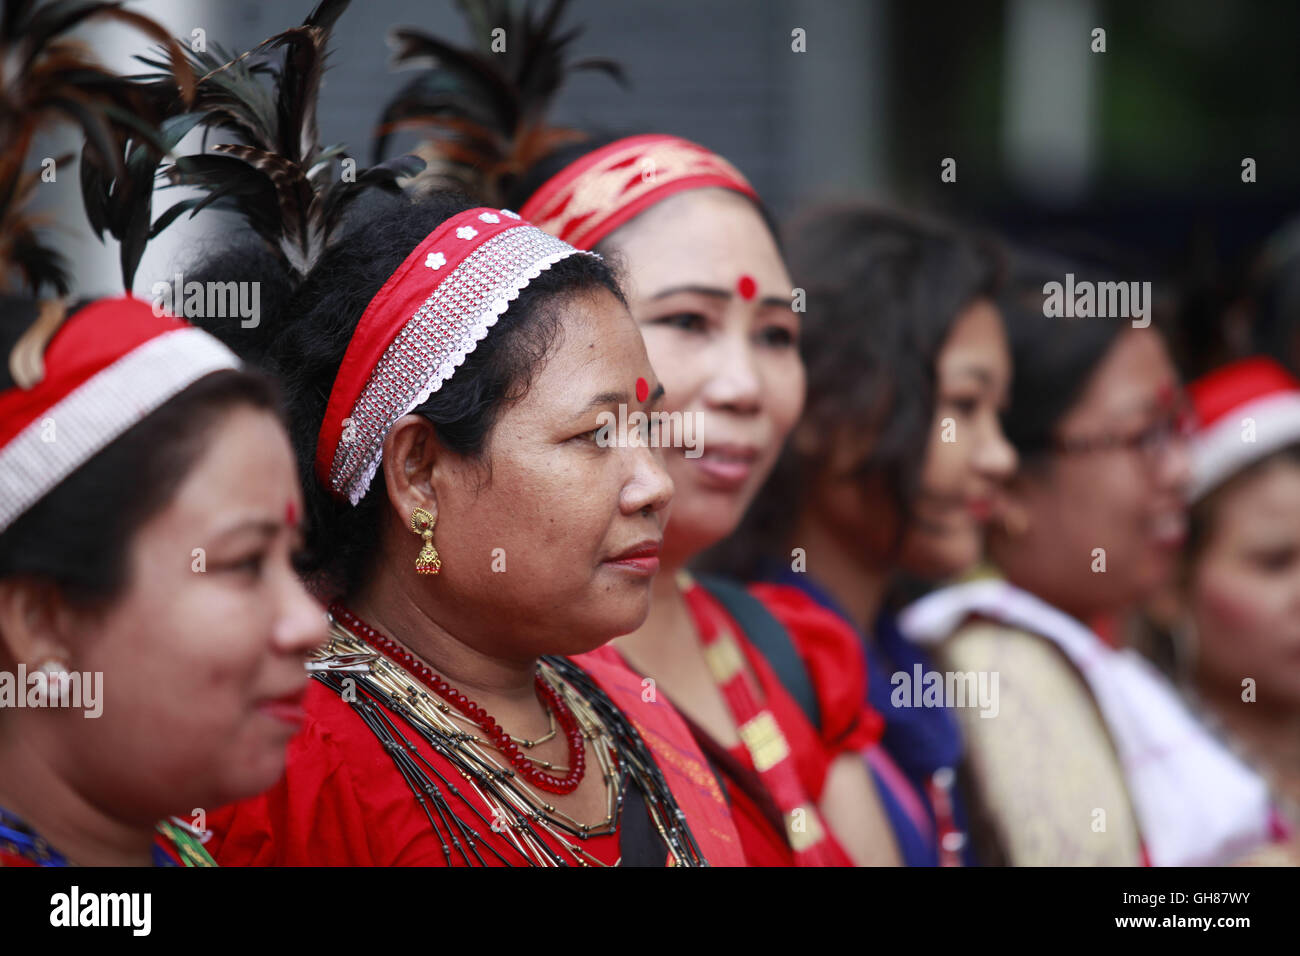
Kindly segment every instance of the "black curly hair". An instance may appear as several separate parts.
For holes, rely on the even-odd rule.
[[[373,194],[361,204],[342,239],[327,251],[298,288],[285,295],[283,285],[288,279],[261,250],[238,246],[206,261],[200,272],[225,279],[254,277],[278,287],[263,291],[262,300],[281,304],[254,329],[242,329],[237,321],[198,320],[237,352],[279,378],[288,397],[290,432],[304,490],[306,547],[298,568],[319,596],[351,594],[366,580],[378,552],[381,509],[386,493],[381,471],[356,507],[333,496],[317,479],[314,470],[317,441],[332,385],[355,328],[371,299],[417,245],[442,222],[474,205],[458,193],[437,193],[418,201]],[[530,282],[447,383],[413,411],[431,422],[444,448],[483,465],[485,481],[490,481],[490,467],[481,457],[498,416],[510,404],[523,398],[560,325],[561,305],[572,296],[603,288],[626,304],[614,272],[603,260],[584,255],[565,258]]]

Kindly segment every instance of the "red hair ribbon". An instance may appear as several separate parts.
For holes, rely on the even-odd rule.
[[[666,135],[654,134],[624,138],[587,154],[548,180],[521,208],[523,217],[580,249],[590,249],[623,224],[656,203],[685,190],[714,187],[736,191],[757,202],[758,194],[735,167],[718,155],[688,140]]]
[[[579,251],[531,225],[509,210],[477,208],[452,216],[428,235],[408,256],[369,303],[354,332],[334,382],[318,436],[315,465],[318,478],[337,495],[357,504],[365,493],[381,462],[383,441],[391,426],[441,387],[530,281],[556,262]]]

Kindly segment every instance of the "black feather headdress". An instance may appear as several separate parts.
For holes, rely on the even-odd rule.
[[[125,286],[129,289],[149,231],[149,205],[155,171],[168,146],[156,126],[166,116],[182,111],[193,95],[193,76],[176,41],[155,20],[122,8],[121,0],[4,0],[0,23],[0,173],[0,284],[14,279],[33,294],[49,287],[66,296],[71,286],[66,264],[38,232],[42,221],[24,211],[44,171],[24,171],[28,152],[37,134],[62,121],[72,121],[86,137],[81,162],[83,198],[93,228],[100,237],[106,229],[122,242],[122,269]],[[87,46],[68,35],[74,29],[95,20],[122,23],[161,43],[168,56],[167,69],[148,90],[99,64]],[[71,157],[57,158],[55,170]]]
[[[367,187],[398,192],[397,178],[415,174],[422,166],[421,161],[409,155],[359,171],[340,145],[322,146],[317,121],[317,107],[331,31],[350,0],[322,0],[302,24],[274,35],[244,54],[233,55],[214,46],[212,52],[189,52],[197,78],[194,111],[211,138],[220,141],[208,151],[179,158],[169,172],[172,183],[199,187],[203,195],[175,203],[160,219],[158,229],[188,210],[192,215],[207,207],[237,212],[298,280],[306,275],[335,236],[349,207]],[[141,57],[146,65],[157,67],[161,62]]]
[[[569,0],[552,0],[538,11],[530,1],[517,10],[508,0],[458,0],[457,4],[469,22],[475,45],[464,49],[411,27],[392,28],[388,40],[394,50],[393,65],[400,68],[425,67],[382,110],[373,145],[375,159],[382,157],[393,133],[415,129],[427,131],[428,138],[415,150],[429,165],[409,188],[421,193],[438,188],[455,188],[498,205],[513,179],[559,145],[584,138],[580,132],[547,124],[550,104],[570,73],[586,70],[602,71],[626,87],[624,72],[615,61],[604,58],[567,59],[570,45],[584,32],[581,26],[562,31],[560,22]]]

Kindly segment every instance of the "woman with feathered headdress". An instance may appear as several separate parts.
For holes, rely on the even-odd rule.
[[[221,864],[686,865],[739,863],[739,843],[720,792],[679,717],[624,667],[598,662],[581,668],[562,656],[592,649],[642,621],[671,485],[649,451],[601,449],[592,422],[610,398],[654,377],[609,267],[497,207],[477,207],[439,191],[418,204],[374,194],[332,217],[328,180],[311,172],[327,153],[315,143],[313,109],[325,34],[345,4],[327,1],[300,28],[317,46],[307,51],[291,31],[259,48],[287,52],[279,67],[254,53],[209,64],[197,87],[200,107],[243,140],[203,159],[177,161],[178,177],[244,206],[261,241],[206,268],[214,276],[240,262],[282,281],[286,298],[255,330],[207,317],[233,347],[282,376],[306,496],[308,546],[299,566],[329,608],[330,639],[314,663],[302,732],[291,747],[286,777],[267,793],[214,814],[214,853]],[[274,77],[278,107],[269,123],[251,122],[258,78]],[[313,222],[320,241],[299,241]]]
[[[0,299],[0,495],[0,865],[213,865],[199,838],[204,822],[173,817],[261,791],[282,773],[307,653],[324,635],[321,618],[292,572],[301,500],[274,389],[213,338],[130,297],[103,299],[69,311],[62,300],[34,297],[48,287],[66,295],[69,273],[22,207],[37,180],[22,167],[33,136],[57,118],[72,118],[86,134],[80,180],[92,228],[121,240],[123,279],[128,288],[152,227],[151,194],[156,165],[181,136],[195,81],[176,45],[158,25],[113,3],[5,0],[0,30],[0,125],[8,149],[0,160],[0,273],[20,279],[29,292]],[[102,69],[68,31],[92,19],[117,20],[165,42],[172,56],[166,79],[146,87]]]
[[[666,529],[649,617],[642,626],[587,658],[629,664],[682,711],[725,788],[750,865],[838,865],[893,862],[898,858],[873,782],[858,752],[879,736],[879,718],[864,705],[861,651],[851,630],[793,588],[745,587],[720,579],[692,578],[684,569],[695,556],[731,533],[770,470],[803,402],[804,373],[797,349],[799,318],[791,307],[790,279],[758,194],[730,162],[697,144],[662,134],[592,140],[547,126],[546,108],[570,68],[594,67],[622,77],[607,60],[567,62],[568,47],[580,30],[560,30],[563,1],[513,15],[504,3],[464,2],[478,48],[465,50],[411,29],[393,31],[400,65],[431,65],[382,112],[381,135],[396,127],[432,129],[425,151],[487,191],[520,206],[523,216],[578,248],[616,254],[628,269],[631,308],[667,392],[662,402],[638,394],[635,414],[647,415],[649,441],[660,444],[677,492],[672,522]],[[503,27],[507,51],[493,50],[493,27]]]

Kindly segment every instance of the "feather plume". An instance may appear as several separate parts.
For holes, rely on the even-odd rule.
[[[6,145],[0,160],[0,279],[14,272],[33,293],[48,285],[66,295],[70,286],[66,265],[38,235],[39,221],[22,211],[40,178],[22,170],[36,133],[64,120],[78,125],[86,140],[81,166],[83,195],[90,224],[100,237],[106,229],[122,242],[122,270],[128,289],[149,233],[148,215],[154,172],[165,148],[152,125],[192,99],[194,79],[178,43],[154,20],[122,8],[121,0],[4,0],[0,21],[0,141]],[[160,43],[168,58],[166,71],[148,91],[131,80],[101,66],[86,45],[67,34],[91,21],[119,22]]]
[[[373,157],[382,158],[393,133],[418,128],[429,135],[414,151],[427,162],[426,170],[408,187],[419,193],[446,187],[459,188],[494,204],[499,203],[508,183],[543,156],[564,143],[584,138],[579,131],[548,125],[545,119],[555,96],[570,73],[587,70],[601,71],[626,88],[627,80],[620,65],[608,58],[567,59],[571,44],[584,32],[580,26],[562,32],[559,25],[569,0],[552,0],[541,8],[529,2],[517,9],[507,0],[457,0],[477,45],[465,49],[410,27],[395,28],[388,34],[395,68],[424,68],[384,107],[373,140]],[[493,50],[494,30],[503,29],[504,50]]]
[[[210,137],[221,141],[203,153],[178,158],[167,174],[172,184],[198,186],[203,195],[176,203],[161,216],[154,229],[165,226],[186,211],[193,215],[206,207],[239,213],[296,277],[304,277],[337,234],[348,206],[367,188],[398,192],[398,177],[414,175],[424,164],[410,155],[342,176],[335,166],[348,159],[341,145],[322,146],[317,121],[317,107],[332,28],[350,0],[322,0],[302,24],[274,35],[243,54],[233,55],[215,46],[211,52],[189,54],[196,74],[194,111]],[[158,59],[140,58],[149,67],[161,66]]]

